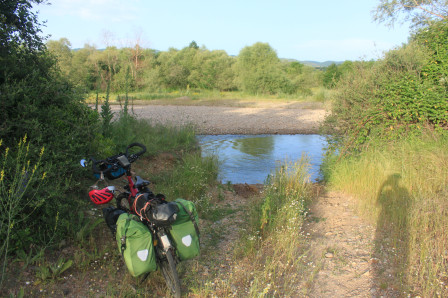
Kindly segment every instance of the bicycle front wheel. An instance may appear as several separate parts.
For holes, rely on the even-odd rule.
[[[174,295],[176,297],[181,297],[181,286],[180,281],[176,268],[176,264],[173,257],[173,253],[171,249],[170,250],[166,252],[165,257],[167,258],[165,258],[160,261],[160,265],[162,273],[165,279],[167,286],[171,291]]]

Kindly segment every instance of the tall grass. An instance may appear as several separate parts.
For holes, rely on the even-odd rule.
[[[404,290],[427,297],[434,296],[447,296],[448,272],[448,235],[446,231],[448,226],[448,139],[443,137],[435,139],[423,139],[413,138],[401,141],[392,145],[377,147],[372,146],[360,155],[355,157],[348,157],[338,161],[326,161],[326,176],[332,187],[344,191],[357,197],[360,211],[377,224],[377,255],[380,247],[393,247],[399,250],[393,260],[396,272],[396,280]]]
[[[208,90],[197,89],[193,90],[164,90],[149,92],[142,91],[129,93],[128,97],[131,103],[135,100],[140,102],[147,101],[162,101],[168,104],[189,104],[187,105],[199,104],[218,105],[224,103],[228,103],[229,100],[244,101],[278,101],[276,100],[285,101],[326,102],[330,97],[331,91],[323,87],[318,87],[303,91],[293,94],[280,93],[278,94],[251,94],[240,91],[230,91]],[[90,103],[95,103],[96,94],[91,94],[87,97],[86,101]],[[116,101],[121,103],[123,96],[122,94],[115,94]],[[106,94],[100,94],[99,97],[103,99],[107,98]]]
[[[177,163],[173,171],[163,173],[157,177],[153,178],[157,189],[164,193],[169,199],[184,198],[195,202],[201,214],[205,212],[210,208],[210,199],[207,195],[207,191],[210,186],[216,183],[218,170],[218,161],[216,156],[205,157],[201,157],[200,152],[193,152],[183,156]]]
[[[11,247],[14,241],[17,242],[17,231],[31,216],[35,216],[36,210],[44,203],[44,199],[36,196],[46,177],[46,172],[42,169],[48,169],[40,162],[45,151],[43,146],[37,160],[34,165],[30,161],[30,146],[26,136],[18,142],[18,146],[10,151],[10,147],[2,148],[2,141],[0,138],[0,153],[1,157],[0,162],[0,235],[2,239],[2,243],[0,246],[0,291],[2,288],[10,255],[14,252],[14,248]],[[17,243],[15,249],[19,248]]]
[[[97,142],[98,146],[97,150],[99,155],[112,155],[125,149],[127,145],[136,142],[144,144],[147,148],[147,155],[152,156],[162,152],[183,151],[188,151],[195,148],[197,143],[193,126],[176,127],[170,126],[165,126],[158,124],[152,124],[148,121],[144,119],[139,119],[131,115],[121,114],[115,121],[110,124],[110,135],[107,139],[99,136]]]
[[[250,226],[247,232],[242,235],[238,253],[249,259],[246,280],[250,281],[249,292],[251,297],[278,296],[295,296],[299,294],[298,285],[305,279],[302,259],[304,252],[304,238],[302,234],[302,226],[312,197],[308,171],[309,161],[304,157],[299,161],[293,164],[285,164],[277,168],[275,172],[268,180],[265,187],[263,198],[252,206],[249,218]]]

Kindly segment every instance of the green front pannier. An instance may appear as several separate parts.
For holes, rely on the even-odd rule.
[[[123,257],[126,265],[131,275],[136,277],[148,272],[155,271],[157,267],[153,243],[151,234],[148,228],[136,217],[127,213],[122,213],[117,220],[117,227],[116,238],[119,250]]]
[[[178,204],[179,210],[176,221],[172,224],[170,232],[180,260],[187,260],[195,257],[199,255],[200,247],[198,223],[198,215],[194,203],[183,199],[177,199],[174,201]]]

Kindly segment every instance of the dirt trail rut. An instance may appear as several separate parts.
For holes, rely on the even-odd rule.
[[[372,257],[373,253],[375,236],[375,228],[360,217],[354,211],[354,199],[337,192],[330,192],[321,195],[311,208],[311,212],[305,227],[306,234],[309,238],[310,258],[313,263],[318,269],[313,281],[313,285],[309,292],[309,297],[378,297],[383,295],[375,284],[376,259]]]

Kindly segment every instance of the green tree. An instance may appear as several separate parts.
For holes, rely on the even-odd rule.
[[[188,47],[190,48],[197,49],[195,50],[199,49],[199,47],[196,42],[196,41],[193,40],[189,45]]]
[[[231,90],[235,88],[234,81],[234,73],[232,69],[232,66],[235,60],[234,58],[228,56],[225,51],[210,51],[205,49],[197,50],[197,51],[193,61],[193,66],[188,79],[190,86],[206,89],[227,90]]]
[[[28,75],[29,66],[37,66],[34,58],[44,46],[42,39],[39,35],[41,31],[39,27],[40,25],[36,16],[31,10],[33,3],[38,4],[44,2],[43,0],[32,0],[26,1],[13,0],[9,1],[0,1],[0,55],[1,58],[0,63],[0,83],[3,84],[13,72],[16,78],[22,78]]]
[[[96,50],[92,45],[85,44],[83,48],[77,50],[72,52],[71,66],[70,73],[70,79],[72,83],[79,87],[86,92],[95,89],[95,84],[97,80],[98,72],[92,64],[90,63],[91,61],[90,57],[93,56]]]
[[[285,75],[281,68],[281,63],[274,49],[269,44],[260,42],[250,46],[248,46],[242,49],[239,54],[235,65],[236,73],[236,79],[240,88],[244,91],[251,93],[277,93],[283,90],[288,90],[290,86],[290,82]]]
[[[180,51],[176,49],[169,49],[169,51],[161,53],[158,58],[159,67],[158,68],[158,73],[159,79],[161,83],[165,88],[172,89],[178,89],[176,88],[185,89],[189,84],[188,78],[193,68],[193,61],[197,50],[193,48],[186,47]]]
[[[47,41],[46,45],[49,52],[55,55],[57,59],[59,68],[66,77],[70,77],[70,73],[72,70],[72,61],[73,55],[71,49],[71,45],[70,41],[66,38],[62,38],[57,41],[53,40]]]
[[[323,83],[325,87],[330,88],[334,88],[339,80],[342,74],[342,73],[339,68],[335,63],[332,63],[331,65],[326,68],[323,77]]]
[[[334,64],[334,63],[325,69],[325,71],[323,75],[323,83],[325,87],[329,88],[333,88],[335,87],[342,76],[346,75],[352,71],[354,67],[352,61],[346,61],[339,65]]]

